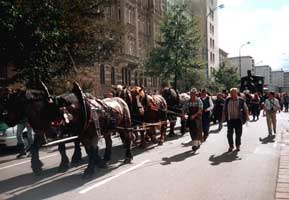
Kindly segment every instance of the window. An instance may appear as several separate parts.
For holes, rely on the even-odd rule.
[[[111,84],[114,85],[115,83],[115,68],[113,67],[111,67]]]
[[[127,69],[126,68],[122,68],[122,84],[125,85],[127,81],[127,74],[126,73]]]
[[[127,83],[125,84],[130,85],[131,85],[131,70],[127,70],[126,73],[127,71]]]
[[[121,10],[119,6],[118,9],[118,21],[121,21]]]
[[[105,84],[105,68],[103,64],[101,64],[100,67],[100,82],[101,84]]]
[[[137,86],[138,84],[138,72],[136,71],[134,75],[134,85]]]

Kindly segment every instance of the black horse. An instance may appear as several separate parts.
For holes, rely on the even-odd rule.
[[[31,148],[31,164],[33,172],[39,174],[42,170],[43,163],[39,159],[39,149],[43,143],[43,138],[53,138],[53,139],[68,135],[71,136],[79,136],[79,140],[75,140],[75,149],[72,161],[77,161],[81,159],[80,140],[83,144],[89,157],[88,165],[84,173],[84,176],[91,176],[94,172],[95,165],[101,161],[100,157],[98,155],[98,142],[100,135],[100,130],[98,130],[97,123],[93,120],[91,120],[92,113],[91,104],[83,98],[83,93],[76,82],[72,93],[66,94],[56,97],[52,97],[43,83],[42,91],[34,90],[27,90],[14,92],[10,94],[4,106],[6,115],[3,117],[5,121],[9,126],[13,126],[20,122],[23,118],[27,118],[29,123],[35,132],[34,142]],[[62,171],[68,169],[69,160],[66,154],[64,142],[59,144],[59,149],[61,156],[61,161],[59,169]],[[59,135],[52,131],[50,131],[56,127],[61,130]],[[110,150],[106,150],[107,157],[108,159],[110,155]],[[133,156],[129,155],[130,159]]]
[[[170,131],[169,136],[173,136],[175,135],[174,130],[175,124],[176,126],[177,116],[181,116],[182,107],[185,101],[187,101],[191,98],[190,97],[187,93],[183,93],[179,94],[175,89],[167,87],[166,87],[162,89],[161,95],[163,96],[167,103],[168,107],[168,118],[170,122]],[[185,125],[186,127],[186,122],[183,120],[181,120],[181,132],[182,136],[184,134],[186,130]]]

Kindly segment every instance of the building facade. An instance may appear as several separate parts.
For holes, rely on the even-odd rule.
[[[255,75],[259,76],[264,77],[264,86],[268,88],[269,89],[271,89],[272,85],[272,75],[271,71],[272,73],[271,67],[267,65],[262,65],[264,66],[255,66]]]
[[[117,3],[105,9],[109,10],[104,13],[108,14],[113,20],[119,20],[122,25],[126,27],[126,31],[123,37],[123,46],[121,55],[116,58],[112,64],[104,65],[97,64],[95,65],[98,70],[96,71],[97,81],[95,93],[99,96],[103,96],[111,90],[111,85],[119,84],[126,85],[138,85],[143,86],[149,90],[158,90],[160,86],[160,80],[157,78],[151,78],[146,76],[144,68],[142,67],[143,62],[147,57],[150,51],[160,39],[160,26],[164,18],[167,4],[166,0],[118,0]]]
[[[281,91],[281,90],[284,86],[284,71],[282,70],[278,71],[272,71],[271,74],[272,81],[272,85],[277,88],[277,91]]]
[[[220,66],[226,65],[225,64],[227,61],[228,57],[228,53],[223,50],[220,48],[219,49],[219,60]]]
[[[199,28],[202,38],[202,43],[201,56],[207,63],[206,72],[207,78],[210,78],[214,70],[218,70],[219,66],[219,58],[218,35],[218,17],[217,12],[218,0],[187,0],[188,5],[190,10],[194,16],[196,16],[199,22]]]
[[[282,92],[289,92],[289,71],[285,71],[287,72],[284,72],[284,87],[282,88]]]
[[[255,63],[254,59],[250,56],[243,56],[241,57],[232,57],[228,58],[228,62],[229,66],[230,66],[238,70],[241,79],[242,78],[247,76],[247,73],[249,69],[253,75],[257,75],[258,76],[260,75],[256,74],[255,67]]]

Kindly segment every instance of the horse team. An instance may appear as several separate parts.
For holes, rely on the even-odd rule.
[[[40,82],[39,90],[22,90],[1,92],[0,104],[1,120],[9,126],[14,126],[25,119],[33,129],[35,133],[34,138],[34,143],[30,146],[31,156],[31,168],[35,174],[41,174],[43,164],[39,158],[39,150],[41,146],[46,144],[50,141],[60,141],[57,146],[61,156],[61,161],[59,167],[60,173],[69,169],[69,159],[66,154],[65,142],[61,142],[62,139],[76,136],[74,142],[74,151],[71,161],[72,165],[78,163],[82,158],[80,144],[82,143],[88,156],[88,164],[83,175],[85,177],[90,177],[94,174],[95,166],[104,167],[111,158],[112,140],[111,136],[113,132],[118,132],[125,148],[124,163],[130,163],[133,158],[131,151],[132,143],[136,143],[138,137],[140,134],[140,146],[144,148],[149,140],[160,145],[164,143],[166,135],[167,121],[170,120],[170,136],[174,135],[174,127],[176,123],[176,116],[181,115],[182,104],[189,99],[189,95],[185,94],[178,94],[174,89],[168,88],[164,88],[161,95],[151,95],[147,94],[144,88],[136,86],[132,87],[125,87],[119,86],[115,88],[114,97],[102,99],[98,99],[91,95],[83,92],[79,85],[75,81],[72,91],[58,96],[51,95],[44,83]],[[98,141],[102,136],[105,140],[106,147],[103,156],[99,155]],[[185,134],[185,122],[182,122],[182,134]],[[157,139],[156,129],[160,129],[160,135]]]

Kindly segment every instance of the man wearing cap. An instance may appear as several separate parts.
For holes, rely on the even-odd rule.
[[[201,100],[197,95],[197,90],[196,88],[192,88],[190,92],[190,100],[184,103],[183,107],[182,116],[183,120],[185,118],[185,114],[189,115],[188,116],[187,122],[189,127],[190,134],[192,141],[192,149],[195,153],[200,147],[202,138],[202,120],[203,104]]]
[[[238,97],[238,90],[237,88],[234,88],[230,89],[230,97],[227,98],[225,102],[223,116],[222,118],[224,123],[225,120],[227,120],[227,126],[228,128],[227,133],[227,137],[229,145],[229,152],[232,152],[234,148],[234,143],[233,138],[234,130],[236,135],[235,139],[236,151],[240,151],[241,140],[242,132],[242,128],[243,124],[247,121],[249,121],[249,115],[248,108],[244,99],[240,97]]]
[[[276,135],[276,113],[279,109],[280,111],[280,105],[278,99],[274,97],[275,95],[275,93],[274,92],[270,92],[268,95],[268,99],[265,100],[264,107],[264,111],[266,114],[267,124],[268,128],[269,136],[272,136],[272,124],[273,126],[273,130]]]
[[[201,98],[203,105],[202,123],[202,125],[204,136],[203,140],[206,141],[206,140],[209,135],[210,124],[211,114],[212,109],[213,111],[214,105],[210,96],[208,94],[207,96],[207,91],[206,89],[202,89],[201,92]]]

